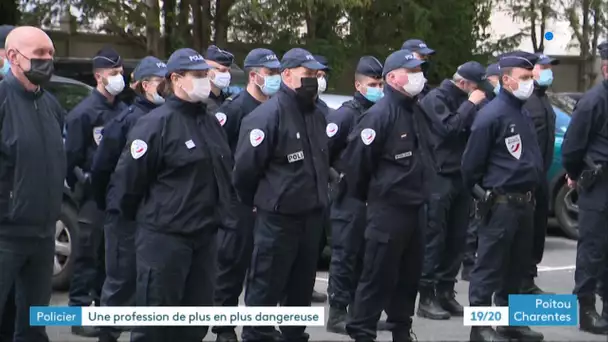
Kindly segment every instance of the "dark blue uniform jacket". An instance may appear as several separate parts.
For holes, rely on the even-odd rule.
[[[79,167],[86,172],[90,172],[93,161],[94,155],[101,140],[104,126],[127,107],[123,102],[117,101],[113,103],[109,103],[106,97],[102,95],[99,91],[93,90],[91,94],[84,99],[68,114],[66,122],[66,135],[65,146],[67,161],[68,173],[67,180],[68,184],[72,189],[77,180],[74,175],[73,171],[75,167]]]
[[[562,145],[562,162],[567,173],[571,179],[577,179],[582,171],[588,167],[584,161],[586,155],[595,163],[600,164],[604,164],[608,163],[608,81],[603,81],[586,92],[576,105]]]
[[[92,186],[95,198],[98,206],[101,210],[105,210],[106,206],[106,192],[111,175],[113,173],[119,158],[127,142],[127,134],[139,118],[158,106],[138,94],[131,105],[106,125],[103,131],[103,137],[95,154],[92,166]]]
[[[231,150],[234,154],[237,145],[242,119],[260,105],[261,102],[254,98],[248,91],[245,90],[240,93],[226,100],[215,115],[218,120],[225,130]]]
[[[526,102],[524,107],[528,112],[534,123],[535,128],[541,153],[545,172],[548,172],[553,160],[555,137],[555,133],[556,115],[549,99],[546,94],[547,87],[541,87],[536,85],[534,92]]]
[[[544,176],[542,159],[532,119],[523,107],[524,103],[502,88],[499,95],[480,110],[475,119],[471,130],[471,134],[462,158],[462,175],[466,186],[470,189],[476,184],[480,184],[484,189],[492,189],[499,193],[521,193],[535,190]]]
[[[278,212],[284,214],[296,214],[327,207],[328,201],[329,162],[328,149],[328,139],[325,132],[326,124],[325,112],[315,103],[300,103],[294,91],[288,88],[283,84],[278,92],[243,119],[235,157],[235,167],[233,175],[233,183],[242,202],[249,205],[253,205],[262,210]]]
[[[228,92],[222,91],[217,95],[216,95],[212,92],[210,92],[209,97],[206,102],[207,112],[211,114],[215,114],[229,96]]]
[[[388,85],[384,89],[385,96],[369,109],[365,113],[349,137],[347,146],[342,156],[342,162],[345,167],[346,186],[349,194],[364,202],[376,201],[398,206],[423,204],[428,198],[428,176],[433,175],[427,160],[426,151],[419,135],[421,119],[424,115],[415,97],[408,97]]]
[[[28,92],[10,72],[0,83],[0,235],[5,236],[32,237],[52,237],[55,232],[55,223],[60,215],[66,169],[65,155],[62,137],[62,126],[65,112],[53,95],[43,90],[36,92]]]
[[[360,92],[355,92],[353,99],[345,102],[336,110],[329,113],[327,118],[328,124],[326,128],[326,133],[329,139],[330,163],[338,171],[343,172],[344,168],[339,165],[340,156],[346,147],[348,136],[365,111],[375,104],[368,100]]]
[[[477,106],[468,100],[468,94],[459,88],[450,80],[444,80],[439,87],[432,89],[420,102],[428,121],[431,122],[430,128],[434,149],[436,168],[439,174],[460,176],[460,166],[462,157],[467,141],[470,132],[470,128],[477,112]]]
[[[108,204],[108,212],[116,211],[125,218],[137,221],[139,226],[143,226],[148,229],[180,234],[189,234],[205,229],[216,229],[222,225],[221,209],[229,206],[236,197],[230,183],[230,175],[232,164],[230,153],[225,134],[215,117],[207,114],[206,107],[203,103],[189,103],[171,95],[163,105],[153,110],[138,120],[129,133],[127,145],[119,160],[110,182],[107,196],[116,200]]]

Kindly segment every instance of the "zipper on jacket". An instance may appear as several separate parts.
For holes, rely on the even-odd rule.
[[[44,167],[44,175],[51,176],[49,173],[48,160],[49,157],[46,144],[45,137],[44,127],[38,105],[38,100],[34,99],[35,116],[35,120],[40,134],[43,152],[43,156],[45,156],[45,160],[43,161]],[[49,206],[47,204],[46,209],[45,217],[46,215],[45,223],[48,223],[50,216]],[[47,203],[51,201],[50,186],[46,186],[47,199]]]

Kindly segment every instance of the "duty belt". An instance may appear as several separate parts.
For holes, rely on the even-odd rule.
[[[533,198],[533,193],[529,191],[525,193],[515,193],[497,194],[495,197],[495,203],[506,203],[523,204],[532,202]]]

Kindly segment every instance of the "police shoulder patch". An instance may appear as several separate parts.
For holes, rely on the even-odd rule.
[[[326,132],[327,136],[331,138],[332,137],[337,133],[339,128],[337,124],[333,123],[329,123],[326,128]]]
[[[142,140],[138,139],[136,139],[131,143],[130,150],[132,157],[136,160],[140,158],[147,152],[147,147],[148,149],[147,143]]]
[[[93,128],[93,138],[96,144],[99,145],[102,139],[103,135],[103,131],[104,127],[102,126],[98,126]]]
[[[225,113],[219,112],[215,114],[215,116],[219,122],[221,126],[224,126],[227,120],[227,117]]]
[[[256,147],[260,145],[263,141],[265,137],[265,133],[260,129],[253,129],[250,133],[250,142],[253,147]]]
[[[376,136],[376,131],[370,128],[366,128],[361,131],[361,138],[362,140],[365,145],[370,145],[374,140]]]

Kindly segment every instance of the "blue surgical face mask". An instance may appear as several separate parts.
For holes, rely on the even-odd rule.
[[[263,93],[268,96],[274,95],[280,88],[281,80],[281,76],[279,75],[270,75],[268,76],[263,76],[264,80],[264,83],[260,88],[262,92]]]
[[[500,90],[501,89],[500,84],[497,84],[494,88],[494,92],[497,96]]]
[[[8,60],[6,59],[4,59],[3,64],[3,66],[1,70],[0,71],[0,75],[4,76],[4,75],[8,74],[8,73],[10,69],[10,64]]]
[[[381,99],[384,95],[382,88],[374,87],[366,87],[366,94],[364,94],[364,97],[371,102],[374,103]]]
[[[553,73],[551,69],[543,69],[545,70],[541,70],[539,80],[536,82],[541,86],[549,86],[552,84],[553,80]]]

